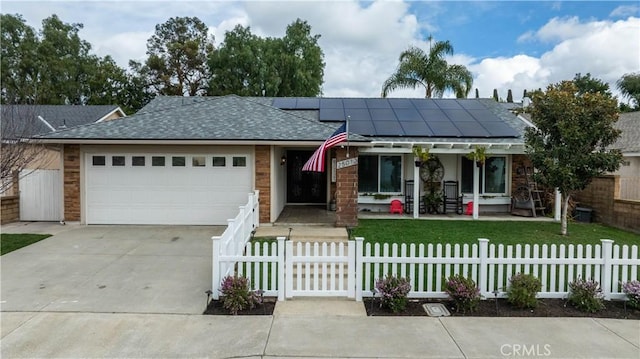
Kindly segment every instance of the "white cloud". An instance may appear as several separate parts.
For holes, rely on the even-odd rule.
[[[640,12],[640,5],[623,5],[614,9],[609,15],[611,17],[617,17],[624,18],[630,16],[637,16]]]

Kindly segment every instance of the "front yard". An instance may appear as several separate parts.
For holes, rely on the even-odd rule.
[[[523,221],[470,221],[391,219],[361,219],[358,226],[352,230],[351,237],[364,237],[367,242],[392,243],[449,243],[472,244],[477,243],[477,238],[486,238],[495,244],[600,244],[600,239],[613,239],[615,244],[640,245],[640,235],[628,232],[594,223],[569,223],[568,230],[568,236],[560,236],[560,223]]]
[[[37,242],[46,238],[50,237],[52,235],[44,234],[6,234],[4,233],[0,235],[0,255],[3,255],[29,245]]]

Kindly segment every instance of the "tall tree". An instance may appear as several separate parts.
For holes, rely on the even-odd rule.
[[[428,53],[417,47],[411,47],[400,54],[399,59],[399,64],[395,72],[382,85],[382,98],[386,96],[395,89],[425,87],[425,98],[442,97],[445,91],[450,90],[454,92],[458,98],[467,97],[472,88],[473,77],[469,70],[462,65],[449,65],[445,59],[445,55],[452,55],[454,50],[449,41],[438,41],[431,43],[432,38],[429,36],[430,48]]]
[[[155,32],[147,42],[147,59],[144,66],[140,67],[140,75],[145,76],[154,90],[158,93],[164,95],[185,95],[194,96],[206,93],[207,80],[209,75],[206,63],[208,57],[213,50],[213,38],[208,35],[208,28],[198,17],[173,17],[164,23],[156,25]]]
[[[493,96],[492,94],[493,99],[497,102],[499,101],[499,97],[497,89],[494,89],[493,92]]]
[[[508,89],[507,100],[506,98],[507,103],[513,103],[513,99],[512,90],[510,89]]]
[[[617,87],[621,92],[624,97],[631,100],[632,104],[636,110],[640,109],[640,72],[636,73],[629,73],[622,76],[616,83]]]
[[[298,19],[287,27],[286,35],[282,38],[261,38],[251,33],[250,28],[239,25],[225,34],[225,41],[212,53],[208,62],[211,74],[208,94],[213,95],[235,94],[253,96],[317,96],[321,94],[324,70],[323,53],[317,42],[321,35],[311,35],[311,27],[304,21]]]
[[[25,20],[19,15],[0,14],[1,49],[0,56],[0,79],[1,89],[0,93],[2,103],[22,104],[35,103],[38,84],[39,70],[41,66],[38,56],[38,49],[40,42],[34,29],[26,24]]]
[[[569,199],[573,192],[584,189],[591,181],[593,177],[618,169],[622,160],[622,154],[617,150],[610,150],[606,148],[615,142],[621,132],[613,126],[618,118],[616,101],[610,94],[599,91],[582,91],[573,81],[564,81],[557,84],[549,85],[546,92],[538,91],[531,93],[532,103],[529,112],[536,127],[528,128],[525,135],[526,149],[534,167],[538,170],[536,177],[543,184],[552,188],[558,188],[562,195],[561,234],[567,235],[567,209]]]
[[[577,88],[579,94],[592,93],[600,93],[604,95],[611,95],[610,89],[608,84],[599,79],[591,77],[590,73],[583,75],[577,73],[572,81]]]

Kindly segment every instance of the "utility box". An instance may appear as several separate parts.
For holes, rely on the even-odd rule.
[[[575,220],[579,222],[590,223],[592,219],[592,209],[583,207],[576,207],[575,210]]]

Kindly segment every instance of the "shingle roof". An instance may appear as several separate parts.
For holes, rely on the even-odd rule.
[[[283,141],[287,140],[298,141],[323,141],[337,129],[338,124],[324,124],[299,116],[244,98],[233,95],[221,97],[200,97],[196,98],[164,97],[157,98],[135,115],[122,119],[84,126],[48,134],[41,138],[50,139],[136,140],[234,140]],[[353,135],[349,138],[354,141],[365,140],[359,136]]]
[[[640,111],[637,112],[621,113],[618,120],[614,126],[622,131],[618,139],[612,148],[619,149],[624,153],[636,153],[640,152]]]
[[[60,130],[96,122],[104,117],[120,108],[114,105],[88,105],[84,106],[76,105],[2,105],[2,117],[3,125],[7,127],[18,128],[21,136],[32,136],[40,134],[45,134],[53,130],[43,122],[43,120],[56,130]]]

